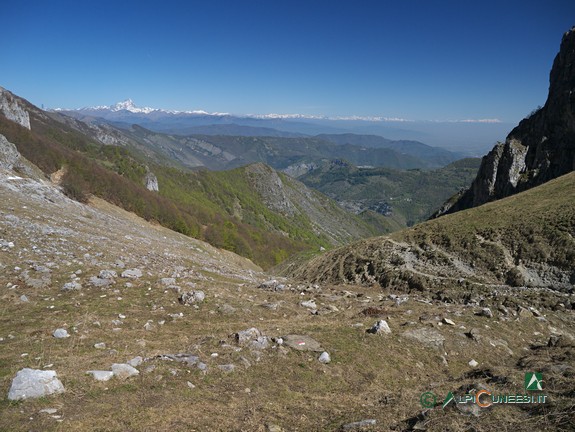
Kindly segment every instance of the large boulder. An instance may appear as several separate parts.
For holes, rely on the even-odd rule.
[[[28,368],[24,368],[18,372],[12,382],[8,395],[8,400],[23,400],[31,398],[35,398],[44,397],[53,394],[63,393],[66,389],[58,378],[56,372],[52,370],[37,370]]]

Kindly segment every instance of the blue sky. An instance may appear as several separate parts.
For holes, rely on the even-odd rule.
[[[238,114],[291,113],[336,116],[380,116],[439,121],[494,118],[513,124],[546,100],[549,71],[563,33],[575,24],[575,2],[559,0],[529,1],[416,1],[412,0],[298,1],[253,0],[217,1],[40,1],[4,2],[0,30],[0,85],[40,106],[69,108],[110,104],[131,97],[137,105],[179,110],[200,109]]]

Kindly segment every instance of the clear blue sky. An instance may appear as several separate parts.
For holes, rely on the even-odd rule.
[[[377,0],[285,1],[268,0],[184,1],[31,0],[3,2],[0,14],[0,85],[40,106],[69,108],[110,104],[131,97],[137,105],[179,110],[200,109],[238,114],[257,113],[288,113],[401,117],[413,120],[447,120],[493,118],[514,123],[546,100],[549,71],[563,33],[575,24],[575,0],[509,1]]]

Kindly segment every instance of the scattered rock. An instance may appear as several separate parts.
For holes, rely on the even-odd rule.
[[[98,278],[103,279],[112,279],[117,278],[117,272],[113,270],[101,270],[98,276]]]
[[[308,336],[302,335],[288,335],[283,337],[282,337],[284,345],[299,351],[309,351],[320,352],[324,351],[319,342],[313,339]]]
[[[519,317],[524,318],[532,317],[533,315],[529,310],[520,306],[519,306],[517,311],[519,316]]]
[[[286,287],[285,284],[281,283],[274,279],[273,280],[269,280],[264,282],[259,285],[259,288],[271,291],[284,291]]]
[[[139,374],[139,371],[132,366],[126,363],[121,364],[115,363],[112,366],[112,371],[115,377],[119,379],[124,380],[128,378]]]
[[[137,269],[128,269],[122,272],[121,277],[124,278],[129,278],[134,279],[142,277],[143,274],[141,270],[136,268]]]
[[[25,295],[21,295],[20,297],[20,301],[26,303],[30,302],[29,301],[28,297]]]
[[[479,364],[476,360],[472,359],[473,360],[470,360],[468,364],[469,364],[469,366],[474,368],[478,366]]]
[[[161,284],[168,286],[171,285],[175,285],[176,283],[176,279],[174,278],[163,278],[160,280]]]
[[[143,359],[141,356],[137,356],[126,362],[131,366],[136,367],[141,365],[143,363]]]
[[[442,349],[445,338],[436,330],[428,327],[424,327],[418,329],[410,330],[403,333],[404,337],[414,340],[423,344],[423,345],[431,348]]]
[[[306,301],[302,301],[300,304],[301,306],[310,309],[315,310],[317,309],[317,305],[315,302],[315,300],[310,300]]]
[[[359,421],[355,422],[346,424],[341,427],[342,432],[343,431],[360,431],[368,429],[370,429],[376,425],[377,421],[374,419],[366,419]]]
[[[57,377],[57,373],[52,370],[38,370],[25,368],[17,372],[16,376],[13,380],[8,395],[8,400],[24,400],[30,398],[35,398],[47,396],[53,394],[63,393],[65,390],[63,385]]]
[[[106,349],[106,344],[103,342],[98,343],[94,344],[94,348],[99,349]]]
[[[400,296],[392,294],[388,297],[393,300],[394,300],[396,306],[399,306],[409,300],[409,296],[407,295],[402,295]]]
[[[187,363],[188,366],[192,366],[198,364],[199,364],[199,357],[188,353],[180,353],[176,354],[162,354],[155,357],[154,358],[162,360],[175,361],[180,362]],[[148,360],[150,359],[145,359]]]
[[[179,302],[184,305],[190,305],[204,301],[205,297],[205,293],[202,291],[191,291],[189,292],[185,292],[180,295],[178,299]]]
[[[82,289],[82,285],[79,283],[75,281],[71,282],[69,282],[65,284],[64,285],[61,289],[63,291],[77,291]]]
[[[542,317],[542,313],[533,307],[529,307],[529,311],[536,317]]]
[[[369,329],[366,330],[367,333],[374,334],[391,334],[391,330],[388,324],[385,320],[379,320]]]
[[[266,432],[285,432],[285,430],[281,427],[279,425],[273,424],[267,424],[266,427]]]
[[[483,308],[478,312],[475,315],[482,316],[489,318],[493,318],[493,314],[490,308],[486,307],[484,308]]]
[[[329,353],[325,351],[319,356],[318,361],[324,364],[327,364],[331,362],[331,358]]]
[[[253,340],[256,340],[263,335],[259,329],[253,327],[242,331],[237,332],[235,335],[236,342],[240,345],[244,345]]]
[[[94,276],[89,279],[90,284],[94,286],[95,287],[106,287],[113,284],[114,280],[113,279],[103,278],[102,278]]]
[[[234,364],[227,364],[223,365],[219,365],[218,368],[223,371],[229,373],[234,371],[236,367]]]
[[[52,408],[47,408],[39,410],[39,413],[43,413],[51,415],[57,413],[58,409]]]
[[[443,318],[442,322],[447,325],[454,326],[455,326],[455,322],[450,319],[446,318]]]
[[[70,336],[66,329],[61,328],[57,328],[53,333],[53,337],[57,338],[58,339],[66,338],[70,337]]]
[[[194,389],[196,387],[192,382],[188,381],[187,380],[187,385],[190,389]]]
[[[475,341],[479,341],[481,337],[478,329],[477,328],[473,328],[468,332],[464,335]]]
[[[114,375],[115,374],[111,371],[93,370],[89,371],[85,373],[92,375],[93,378],[98,381],[107,381],[111,379]]]

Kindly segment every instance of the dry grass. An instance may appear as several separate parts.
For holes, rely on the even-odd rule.
[[[350,422],[368,418],[377,419],[377,430],[409,430],[422,410],[418,397],[425,391],[434,391],[440,398],[463,385],[481,382],[506,392],[522,389],[524,370],[543,370],[556,404],[543,412],[526,411],[511,407],[496,407],[475,419],[453,410],[431,409],[426,418],[428,430],[534,430],[568,429],[573,395],[573,352],[568,348],[531,349],[545,344],[554,328],[566,333],[574,333],[573,311],[545,309],[546,319],[505,317],[496,311],[494,320],[475,315],[477,308],[439,302],[421,303],[415,295],[397,307],[378,286],[322,286],[320,291],[267,292],[256,287],[265,275],[258,273],[248,282],[249,270],[257,270],[248,262],[171,232],[99,203],[99,212],[84,210],[66,215],[72,232],[63,244],[54,234],[35,239],[25,235],[30,223],[14,226],[0,225],[2,236],[15,239],[16,248],[2,251],[0,283],[3,306],[0,310],[0,402],[0,431],[265,431],[268,424],[278,424],[288,431],[333,431]],[[41,368],[51,364],[66,388],[66,394],[14,403],[4,399],[16,372],[24,367]],[[318,353],[300,352],[277,346],[258,353],[236,345],[231,335],[254,325],[269,337],[303,333],[317,340],[333,359],[327,366],[317,362]],[[209,367],[207,374],[181,363],[150,359],[138,368],[141,375],[123,382],[116,379],[100,384],[84,373],[91,369],[109,369],[112,363],[126,361],[138,355],[149,358],[162,354],[186,352],[198,355]],[[128,288],[120,277],[109,289],[90,287],[86,280],[123,257],[128,268],[141,267],[145,275]],[[62,216],[54,213],[58,207],[42,203],[42,212],[28,199],[5,196],[5,206],[24,220],[53,224]],[[175,292],[162,286],[158,279],[169,276],[178,271],[177,284],[194,283],[208,295],[198,309],[179,305]],[[13,267],[27,268],[34,262],[44,263],[57,260],[49,287],[38,289],[27,288]],[[405,331],[428,326],[445,336],[444,351],[428,347],[402,336]],[[470,376],[469,359],[479,361],[479,368],[508,378],[505,384],[489,383],[488,378]],[[78,268],[84,288],[77,292],[61,293],[60,288]],[[380,317],[388,321],[393,334],[381,336],[364,332]],[[324,315],[313,315],[298,303],[315,297],[321,312],[331,306],[338,309]],[[51,332],[60,326],[68,329],[72,336],[62,340],[53,339]],[[472,328],[480,329],[478,342],[464,335]],[[219,370],[217,365],[236,364],[232,374]],[[45,408],[57,408],[58,419],[39,411]],[[63,256],[34,252],[33,244],[43,250],[61,252]],[[95,263],[83,256],[103,251]],[[441,325],[441,318],[451,318],[457,326]],[[110,239],[94,244],[89,238],[96,235]],[[377,317],[362,314],[368,307],[379,312]],[[107,350],[94,349],[97,342],[106,342]],[[266,303],[278,303],[276,311],[262,306]],[[31,298],[29,304],[19,301],[21,293]],[[184,313],[182,319],[170,320],[170,314]],[[120,313],[126,316],[122,324],[114,324]],[[143,329],[148,320],[153,320],[153,330]],[[566,370],[552,368],[565,363]]]

